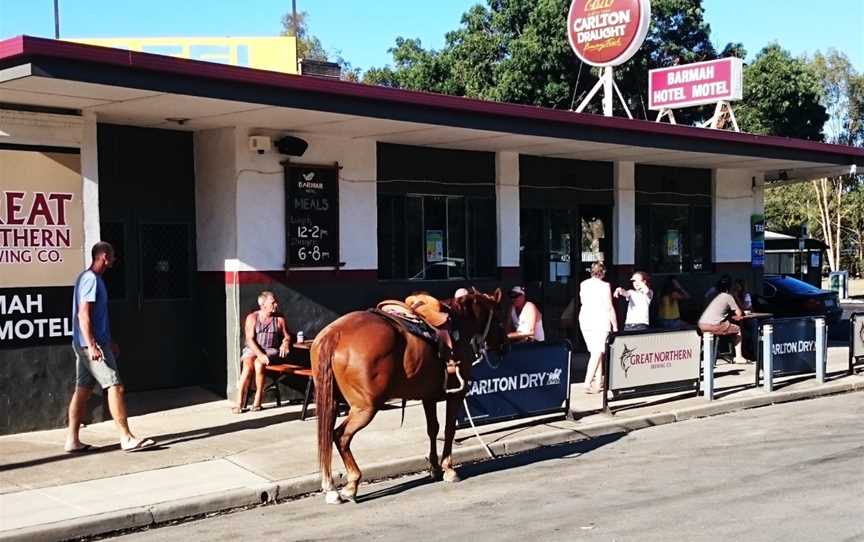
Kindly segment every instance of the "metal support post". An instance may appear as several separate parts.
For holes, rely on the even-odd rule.
[[[825,382],[826,349],[827,342],[826,339],[826,333],[825,318],[819,317],[815,319],[815,338],[816,360],[816,379],[821,384]]]
[[[714,366],[715,362],[714,335],[708,331],[703,334],[703,392],[706,400],[713,401],[714,397]]]
[[[613,100],[614,96],[613,91],[612,67],[605,67],[602,75],[604,95],[602,100],[604,116],[610,117],[613,116]]]
[[[623,108],[629,119],[633,119],[632,115],[617,85],[614,81],[613,70],[611,66],[604,67],[598,80],[586,97],[580,104],[575,111],[580,114],[602,87],[604,94],[602,98],[603,114],[606,116],[613,116],[614,95],[617,95]]]
[[[769,324],[764,324],[762,328],[763,332],[762,337],[763,342],[762,346],[763,352],[763,388],[765,392],[773,392],[773,354],[772,350],[773,342],[773,325]]]

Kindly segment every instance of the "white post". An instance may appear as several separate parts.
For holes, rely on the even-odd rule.
[[[714,398],[714,369],[715,359],[714,338],[713,334],[706,331],[703,335],[703,391],[705,399],[712,402]]]
[[[815,319],[815,338],[816,360],[816,379],[821,384],[825,382],[826,346],[826,331],[825,320],[822,316]]]
[[[762,346],[763,350],[763,388],[766,393],[773,391],[773,355],[772,351],[773,335],[773,325],[766,324],[762,326],[763,331],[762,338],[763,342]]]
[[[664,117],[668,117],[670,124],[677,124],[674,114],[673,109],[664,108],[659,111],[655,122],[661,122]]]
[[[609,117],[613,116],[613,70],[611,66],[604,67],[602,78],[603,78],[603,84],[604,93],[603,100],[603,112],[605,116]]]

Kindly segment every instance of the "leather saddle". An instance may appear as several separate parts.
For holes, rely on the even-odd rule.
[[[438,337],[436,329],[429,324],[418,314],[403,302],[396,300],[385,300],[378,304],[375,308],[367,310],[387,320],[399,328],[427,342],[437,349],[438,347]]]

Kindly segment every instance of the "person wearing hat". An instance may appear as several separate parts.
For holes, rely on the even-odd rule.
[[[542,321],[542,314],[534,303],[527,300],[524,286],[514,286],[508,294],[512,301],[510,316],[507,322],[508,339],[515,342],[538,341],[543,341],[545,337]]]

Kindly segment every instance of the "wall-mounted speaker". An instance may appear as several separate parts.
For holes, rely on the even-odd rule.
[[[291,156],[302,156],[305,152],[308,146],[306,141],[296,137],[290,136],[286,136],[276,141],[275,145],[279,153]]]

